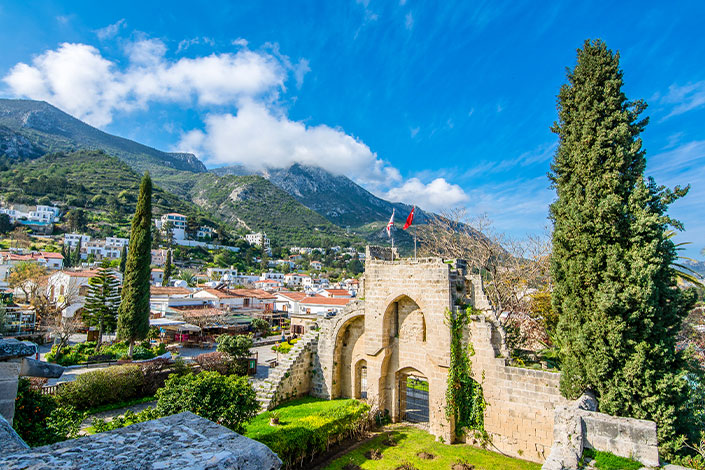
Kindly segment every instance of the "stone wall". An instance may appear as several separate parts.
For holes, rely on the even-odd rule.
[[[483,316],[473,316],[470,324],[469,339],[472,343],[475,353],[471,358],[474,378],[483,385],[484,397],[488,404],[485,413],[485,429],[491,437],[492,447],[508,455],[542,463],[548,456],[553,441],[554,407],[565,402],[558,389],[560,377],[558,373],[507,366],[507,359],[501,356],[500,337],[495,326]]]
[[[15,398],[17,394],[18,384],[18,379],[20,368],[20,362],[17,358],[13,360],[0,362],[0,413],[11,425],[14,417]]]
[[[656,422],[629,418],[615,417],[602,413],[584,411],[579,414],[582,420],[583,440],[584,447],[607,452],[620,456],[634,459],[646,465],[653,466],[659,466],[657,430]]]
[[[303,336],[282,359],[277,367],[271,371],[268,378],[255,386],[258,400],[265,411],[273,408],[282,402],[290,399],[309,394],[312,387],[312,377],[315,372],[314,352],[317,346],[318,331],[310,331]]]

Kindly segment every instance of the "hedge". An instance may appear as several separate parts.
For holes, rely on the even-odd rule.
[[[266,445],[276,453],[288,468],[301,465],[307,460],[311,460],[316,455],[327,450],[334,444],[351,437],[359,437],[367,431],[370,423],[369,412],[371,407],[365,403],[350,399],[342,400],[321,401],[309,397],[293,401],[271,412],[264,413],[258,416],[247,426],[245,435]],[[275,426],[268,424],[272,413],[278,415],[280,424]]]
[[[63,405],[70,405],[80,410],[90,409],[105,404],[125,401],[143,396],[145,380],[140,366],[135,364],[125,364],[127,365],[109,367],[78,375],[74,381],[66,383],[60,390],[56,399]]]

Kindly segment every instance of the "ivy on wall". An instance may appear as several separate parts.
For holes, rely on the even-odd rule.
[[[450,329],[451,337],[450,366],[447,379],[446,406],[446,414],[448,418],[454,418],[456,429],[456,434],[460,436],[467,431],[474,431],[476,436],[486,441],[488,437],[484,429],[484,411],[487,405],[483,394],[482,385],[472,378],[472,366],[469,358],[475,353],[470,341],[467,347],[463,347],[463,330],[468,325],[474,308],[469,306],[465,308],[460,307],[454,312],[446,310],[446,322]]]

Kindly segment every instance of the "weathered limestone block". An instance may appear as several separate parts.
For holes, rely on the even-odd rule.
[[[152,470],[161,469],[202,470],[276,470],[281,467],[282,461],[266,446],[189,412],[132,425],[124,428],[28,450],[0,454],[0,468],[7,470],[31,469],[36,470],[60,470],[64,469],[101,470],[108,468]]]
[[[0,455],[4,455],[12,453],[19,452],[29,449],[29,447],[14,430],[9,422],[0,414]]]

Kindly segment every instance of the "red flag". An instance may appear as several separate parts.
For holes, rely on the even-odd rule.
[[[406,222],[404,226],[403,225],[403,230],[405,230],[411,226],[413,221],[415,209],[415,206],[413,206],[411,211],[406,220]]]

